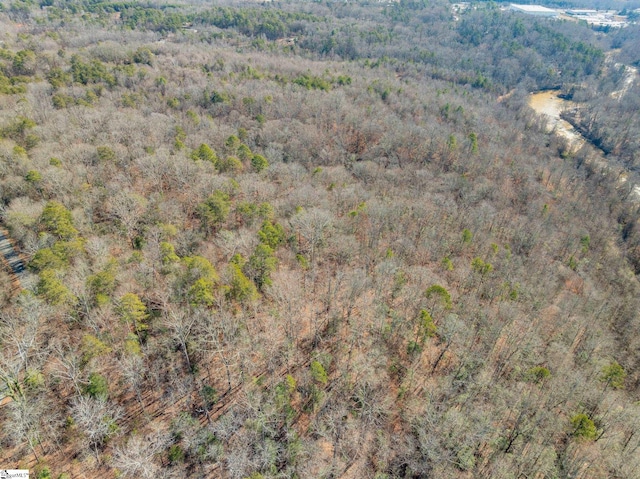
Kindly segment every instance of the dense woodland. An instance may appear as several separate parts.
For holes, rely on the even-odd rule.
[[[637,162],[639,81],[625,82],[625,66],[637,65],[638,27],[603,34],[576,23],[528,17],[503,11],[490,2],[457,14],[443,1],[246,3],[17,0],[3,3],[0,12],[0,219],[28,268],[22,275],[0,270],[0,466],[30,469],[35,478],[115,477],[326,478],[636,478],[640,476],[640,286],[640,232],[637,203],[631,194]],[[586,149],[576,152],[527,106],[527,92],[557,86],[583,105],[578,122],[611,162],[630,169],[626,184],[608,174]]]

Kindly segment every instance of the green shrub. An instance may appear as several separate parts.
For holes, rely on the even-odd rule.
[[[76,303],[76,298],[66,286],[61,281],[53,270],[47,269],[39,272],[39,281],[36,289],[38,294],[51,304],[56,305],[70,305]]]
[[[590,236],[588,235],[584,235],[586,236],[581,237],[580,242],[582,248],[582,252],[585,254],[587,253],[590,247]]]
[[[244,144],[242,144],[238,147],[237,151],[237,154],[239,158],[243,161],[248,161],[253,158],[253,154],[248,146]]]
[[[120,300],[118,307],[118,311],[122,321],[128,324],[131,324],[135,332],[138,333],[147,329],[146,321],[148,318],[147,308],[137,295],[133,293],[126,293]]]
[[[225,146],[228,152],[232,154],[236,154],[238,149],[242,143],[241,142],[239,138],[235,135],[230,135],[225,141]]]
[[[97,373],[91,373],[89,377],[89,382],[84,386],[83,391],[84,393],[95,399],[107,400],[109,393],[108,388],[108,384],[106,378],[101,375]]]
[[[435,336],[437,328],[430,313],[426,310],[422,309],[419,315],[419,337],[422,342],[427,338],[431,338]]]
[[[267,286],[271,285],[270,275],[276,269],[277,261],[272,248],[265,244],[259,244],[255,249],[253,254],[250,257],[245,269],[247,275],[252,278],[259,290],[263,290]]]
[[[596,427],[594,423],[587,415],[581,413],[574,415],[571,419],[571,424],[573,428],[572,435],[577,438],[585,440],[592,440],[596,439],[598,433]]]
[[[265,170],[269,167],[269,163],[265,157],[261,155],[253,155],[251,158],[251,165],[256,173],[260,173],[261,171]]]
[[[104,163],[114,163],[117,159],[115,151],[111,148],[107,146],[98,146],[97,149],[97,154],[98,160]]]
[[[323,365],[317,360],[313,360],[310,365],[311,373],[313,380],[321,384],[325,385],[328,381],[328,376],[326,371]]]
[[[87,279],[87,285],[94,297],[109,297],[115,289],[116,285],[116,279],[114,270],[110,268],[89,276]]]
[[[125,339],[124,344],[124,351],[128,354],[134,356],[140,356],[141,354],[140,340],[135,334],[129,333]]]
[[[418,354],[422,351],[422,347],[418,342],[414,341],[409,341],[408,345],[407,346],[407,354],[410,355]]]
[[[216,389],[209,385],[204,385],[200,391],[202,398],[207,409],[211,409],[218,401],[218,397]]]
[[[186,141],[186,137],[187,137],[186,133],[182,127],[178,126],[177,125],[175,129],[175,133],[174,144],[175,148],[179,150],[185,147],[184,141]]]
[[[218,170],[223,173],[239,173],[243,171],[244,167],[240,159],[234,156],[229,156],[224,159],[218,162]]]
[[[154,55],[148,47],[140,47],[133,54],[132,58],[135,63],[141,64],[145,64],[151,66],[153,62]]]
[[[37,472],[36,477],[36,479],[51,479],[52,477],[50,469],[46,466],[44,466]]]
[[[627,374],[621,365],[615,361],[614,361],[603,368],[600,380],[610,386],[614,389],[624,389],[625,381]]]
[[[53,252],[52,248],[44,248],[37,251],[34,255],[28,266],[32,271],[37,272],[48,269],[53,270],[59,270],[65,268],[69,264],[62,258]]]
[[[186,115],[196,127],[197,126],[199,125],[201,121],[200,118],[197,113],[192,110],[187,110]]]
[[[435,284],[431,286],[425,291],[425,295],[427,299],[434,297],[439,297],[443,302],[446,309],[452,309],[452,302],[451,297],[449,293],[445,288],[440,285]]]
[[[115,77],[112,73],[108,72],[106,66],[96,58],[88,63],[83,62],[78,55],[73,55],[71,58],[71,72],[74,82],[80,83],[85,85],[95,83],[104,83],[110,87],[115,86],[117,82]]]
[[[530,369],[526,372],[524,377],[526,381],[540,383],[547,379],[551,375],[550,371],[546,368],[541,366],[537,366]]]
[[[216,191],[209,196],[205,202],[199,204],[197,208],[197,212],[206,228],[211,229],[215,229],[221,225],[227,219],[231,206],[231,202],[228,194],[222,191]]]
[[[160,248],[161,258],[163,265],[167,265],[173,263],[178,262],[180,259],[175,252],[175,248],[171,243],[167,242],[160,242]]]
[[[272,249],[275,250],[280,244],[284,243],[286,237],[284,229],[281,225],[277,223],[274,224],[267,220],[263,222],[263,223],[258,233],[258,237],[260,242],[268,246]]]
[[[38,182],[42,180],[42,176],[41,173],[36,170],[29,170],[25,176],[25,180],[30,183],[34,183]]]
[[[6,126],[0,129],[0,137],[10,138],[17,142],[23,142],[28,130],[35,127],[36,123],[32,120],[28,118],[23,116],[18,116],[13,122]]]
[[[242,269],[245,263],[244,259],[240,257],[240,259],[233,259],[228,268],[230,279],[226,294],[227,298],[233,300],[241,302],[250,302],[258,298],[258,293],[254,284],[243,272]],[[235,255],[234,257],[241,255]]]
[[[273,208],[269,203],[265,202],[258,204],[244,201],[246,202],[238,202],[236,208],[236,214],[239,214],[244,222],[251,224],[257,219],[261,219],[266,220],[272,218],[274,215]]]
[[[203,278],[207,279],[215,283],[219,282],[219,277],[214,267],[205,257],[195,255],[197,256],[185,257],[183,261],[187,269],[186,276],[187,281],[191,282]]]
[[[224,92],[213,91],[210,96],[209,98],[211,103],[214,104],[222,103],[226,103],[230,101],[230,95]]]
[[[320,77],[304,74],[299,76],[292,81],[293,83],[304,87],[309,90],[316,89],[325,91],[329,91],[331,88],[331,82]]]
[[[214,282],[206,278],[201,278],[196,281],[193,284],[188,290],[187,295],[189,303],[194,307],[201,306],[212,307],[215,303],[215,294],[214,296],[215,286]]]
[[[45,384],[45,379],[44,375],[40,371],[32,369],[28,369],[26,376],[24,380],[26,387],[32,390],[37,389],[41,387]]]
[[[11,80],[0,71],[0,93],[3,94],[9,94],[9,95],[22,93],[26,93],[26,87],[23,85],[15,85],[13,81],[16,77],[12,78]],[[0,3],[0,7],[2,6]]]
[[[88,363],[92,359],[108,353],[112,350],[106,344],[96,337],[92,335],[88,334],[82,338],[81,350],[83,354],[82,359],[84,363]]]
[[[451,260],[448,256],[445,256],[442,260],[441,264],[442,264],[443,269],[447,270],[448,271],[452,271],[454,270],[454,266],[452,261]]]
[[[185,457],[185,452],[180,445],[176,444],[170,446],[168,453],[168,459],[171,464],[175,464],[182,463]]]
[[[195,161],[206,161],[211,163],[216,167],[218,160],[218,158],[214,150],[207,144],[203,143],[197,149],[193,150],[191,154],[191,158]]]
[[[84,244],[86,244],[82,238],[77,237],[68,241],[57,241],[51,248],[54,254],[66,262],[70,262],[74,258],[80,255],[85,252]]]
[[[41,215],[40,220],[48,231],[62,239],[67,240],[75,238],[78,234],[78,232],[74,226],[71,212],[65,208],[62,204],[56,201],[49,201],[45,206]]]
[[[493,266],[489,263],[485,261],[478,257],[477,257],[472,260],[471,265],[472,269],[476,272],[483,276],[484,276],[493,270]]]

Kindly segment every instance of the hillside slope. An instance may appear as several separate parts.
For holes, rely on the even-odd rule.
[[[17,2],[1,13],[0,88],[0,190],[2,218],[36,278],[2,305],[0,368],[2,388],[0,465],[31,470],[40,477],[353,477],[632,478],[640,475],[638,383],[638,282],[627,262],[618,220],[634,208],[621,200],[615,181],[566,156],[562,138],[544,133],[544,125],[526,105],[525,87],[593,80],[604,55],[588,30],[482,9],[456,25],[446,6],[402,2],[395,7],[312,4],[215,8],[128,3],[54,2],[45,10]],[[450,50],[411,48],[440,33],[459,40]],[[527,69],[522,48],[535,53],[536,62]],[[515,73],[505,78],[495,62],[509,64]],[[496,48],[509,33],[511,50]]]

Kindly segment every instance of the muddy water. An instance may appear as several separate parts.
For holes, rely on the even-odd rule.
[[[561,112],[565,109],[574,107],[574,103],[566,100],[559,97],[560,90],[548,90],[534,93],[529,96],[529,105],[537,113],[545,116],[548,118],[550,129],[555,130],[570,141],[574,150],[579,149],[586,140],[574,129],[572,125],[560,117]]]
[[[587,140],[569,123],[560,117],[563,110],[576,107],[575,103],[558,97],[560,90],[548,90],[532,93],[529,97],[529,106],[537,113],[546,117],[548,121],[550,131],[555,131],[569,140],[573,151],[580,149]],[[619,167],[612,167],[600,150],[594,147],[597,154],[592,157],[592,161],[603,171],[609,169],[617,177],[618,187],[630,188],[627,184],[628,172]],[[628,197],[633,202],[640,202],[640,185],[632,183],[631,192]]]

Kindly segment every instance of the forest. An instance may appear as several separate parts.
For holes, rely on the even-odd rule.
[[[361,478],[632,479],[640,477],[640,207],[632,188],[639,183],[640,26],[602,32],[570,21],[520,15],[484,1],[458,12],[446,0],[336,1],[7,0],[0,9],[0,468],[29,470],[35,478]],[[591,143],[577,151],[527,105],[530,92],[556,88],[580,107],[565,115]],[[596,149],[607,164],[593,159]]]

